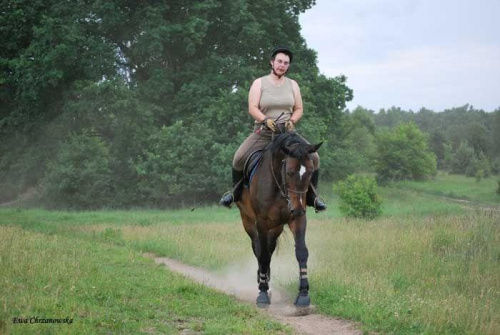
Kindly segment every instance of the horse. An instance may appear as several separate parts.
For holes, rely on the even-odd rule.
[[[249,181],[247,178],[248,186],[244,188],[240,200],[236,203],[239,210],[244,229],[250,238],[253,252],[258,262],[257,278],[259,293],[256,302],[257,306],[262,308],[269,307],[271,302],[269,294],[270,270],[271,257],[277,245],[278,238],[287,223],[293,235],[295,242],[295,253],[299,266],[299,292],[294,303],[297,307],[306,307],[310,305],[309,288],[307,273],[308,250],[305,241],[305,237],[307,221],[306,216],[306,194],[310,186],[311,176],[314,170],[313,162],[310,155],[318,150],[322,143],[315,145],[310,144],[296,133],[289,132],[277,135],[265,150]]]

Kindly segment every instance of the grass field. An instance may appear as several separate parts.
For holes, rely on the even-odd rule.
[[[164,267],[153,264],[152,260],[144,258],[140,252],[103,239],[96,241],[78,238],[52,231],[44,234],[11,225],[2,225],[0,229],[0,265],[2,282],[0,286],[1,316],[0,333],[19,334],[95,334],[178,333],[183,331],[200,332],[211,334],[232,333],[268,333],[279,334],[288,333],[289,329],[267,318],[250,306],[239,303],[233,298],[206,288],[167,271]],[[42,323],[44,319],[64,319],[62,324]],[[15,318],[27,323],[14,323]]]
[[[230,211],[216,207],[169,211],[127,211],[61,212],[40,210],[0,209],[0,267],[2,284],[0,290],[2,327],[15,334],[52,332],[73,333],[177,333],[185,330],[206,333],[286,333],[290,330],[265,318],[255,309],[173,274],[142,257],[143,252],[151,252],[217,271],[226,271],[236,265],[256,266],[248,238],[243,232],[237,210]],[[327,213],[309,215],[307,239],[310,255],[309,268],[312,300],[321,313],[361,321],[363,329],[389,334],[500,334],[500,211],[500,196],[487,198],[488,178],[479,183],[463,177],[439,175],[436,179],[422,184],[400,183],[379,189],[384,202],[384,215],[373,221],[343,219],[336,207],[336,196],[323,184],[322,192],[331,207]],[[287,231],[283,236],[273,262],[273,281],[295,292],[297,267],[293,254],[293,239]],[[71,325],[13,324],[11,318],[31,316],[74,319]],[[457,196],[459,189],[468,189],[468,206],[442,198],[449,188]]]
[[[396,183],[392,185],[405,190],[410,190],[431,195],[442,196],[455,199],[463,200],[467,200],[477,204],[489,205],[494,205],[498,206],[500,197],[496,192],[498,185],[497,181],[500,178],[485,178],[478,182],[473,178],[469,178],[459,175],[451,175],[441,171],[437,176],[437,180],[430,180],[421,182],[409,181]]]

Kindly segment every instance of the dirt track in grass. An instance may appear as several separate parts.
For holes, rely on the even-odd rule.
[[[260,310],[267,314],[280,323],[288,325],[294,329],[296,334],[312,334],[317,335],[321,334],[358,335],[363,334],[362,330],[357,329],[357,325],[350,321],[329,317],[315,313],[315,306],[305,309],[298,309],[293,305],[294,297],[290,297],[282,290],[271,287],[271,307]],[[255,271],[249,272],[250,267],[244,266],[219,273],[213,273],[201,268],[193,267],[171,259],[162,257],[156,257],[150,254],[144,256],[154,259],[157,264],[163,264],[171,270],[202,284],[228,294],[232,295],[245,302],[254,305],[258,292]]]

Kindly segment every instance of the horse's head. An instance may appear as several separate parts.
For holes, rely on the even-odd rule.
[[[285,156],[282,162],[282,169],[281,171],[283,190],[288,201],[288,206],[290,211],[293,216],[298,217],[303,216],[306,211],[306,196],[314,169],[313,162],[310,155],[318,150],[322,143],[315,145],[310,144],[300,137],[291,135],[289,140],[283,142],[281,149]]]

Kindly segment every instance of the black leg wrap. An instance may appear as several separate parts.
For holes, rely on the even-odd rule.
[[[270,272],[266,273],[262,273],[259,271],[257,271],[257,281],[259,285],[259,290],[261,291],[265,291],[269,290],[270,274]]]
[[[263,308],[265,308],[269,306],[271,302],[269,294],[268,295],[270,277],[270,273],[261,273],[258,269],[257,274],[257,280],[259,284],[259,291],[260,291],[256,301],[258,307]]]
[[[257,270],[257,283],[260,283],[264,281],[267,283],[270,282],[270,268],[269,271],[265,274],[266,273],[261,273],[260,270]]]
[[[302,268],[301,270],[300,268],[299,281],[299,291],[303,292],[307,292],[309,289],[309,285],[307,272],[307,268]]]
[[[294,303],[297,307],[308,307],[310,304],[310,298],[308,294],[309,288],[308,277],[307,272],[307,268],[303,267],[304,268],[300,268],[299,279],[300,277],[299,284],[299,293]]]

